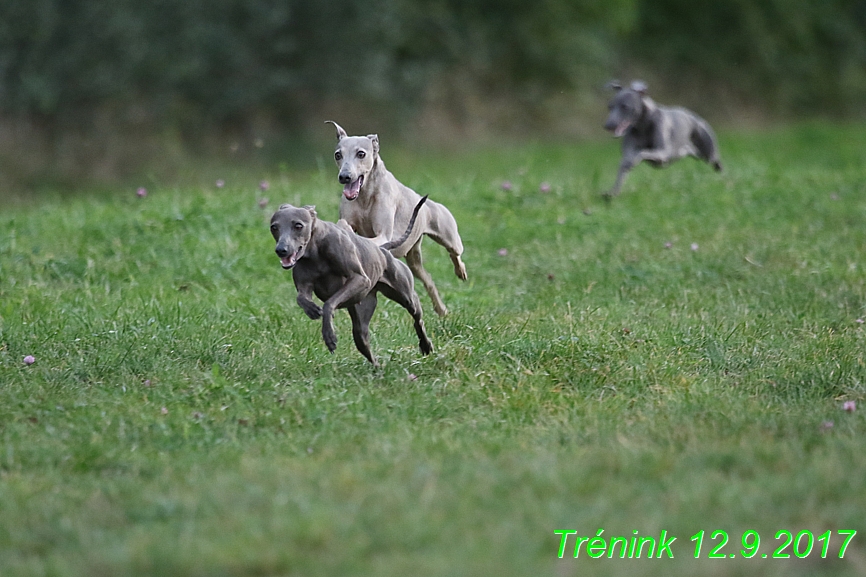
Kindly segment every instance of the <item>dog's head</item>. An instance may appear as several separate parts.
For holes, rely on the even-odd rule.
[[[310,243],[317,217],[314,206],[295,207],[289,204],[284,204],[271,216],[270,230],[276,242],[275,252],[279,256],[284,269],[292,269],[304,255]]]
[[[647,85],[641,81],[634,81],[630,88],[624,88],[615,80],[608,85],[617,92],[608,104],[609,114],[604,126],[606,130],[613,132],[615,137],[622,137],[630,127],[641,118],[644,110],[644,99],[647,93]]]
[[[338,141],[334,156],[336,164],[339,168],[338,179],[340,183],[344,185],[343,194],[347,200],[355,200],[358,196],[368,175],[372,170],[379,152],[379,142],[377,134],[349,137],[344,129],[332,121],[327,121],[335,126]]]

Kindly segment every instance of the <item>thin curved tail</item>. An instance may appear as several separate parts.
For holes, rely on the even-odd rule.
[[[712,165],[716,171],[721,171],[722,167],[720,162],[717,142],[713,132],[705,122],[699,122],[692,133],[692,141],[698,150],[700,158]]]
[[[421,207],[426,201],[429,195],[423,196],[414,209],[407,228],[402,237],[388,242],[380,246],[380,248],[390,251],[400,246],[408,239],[412,232],[417,215]]]

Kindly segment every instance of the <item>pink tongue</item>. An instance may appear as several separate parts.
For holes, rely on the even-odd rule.
[[[360,176],[359,178],[352,182],[345,185],[344,188],[343,193],[346,198],[350,200],[354,200],[358,196],[363,179],[363,176]]]
[[[281,257],[281,264],[285,267],[293,267],[296,263],[296,258],[297,252],[296,252],[286,257]]]
[[[614,133],[616,137],[622,136],[631,124],[627,121],[622,121],[616,128]]]

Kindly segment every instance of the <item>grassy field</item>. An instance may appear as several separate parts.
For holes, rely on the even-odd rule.
[[[421,296],[435,353],[421,357],[408,314],[383,298],[372,324],[373,348],[383,366],[374,370],[353,347],[348,315],[338,314],[338,350],[330,356],[314,323],[297,308],[291,275],[280,268],[266,224],[277,203],[316,204],[321,218],[336,220],[340,188],[327,149],[307,173],[228,174],[226,187],[175,188],[150,182],[146,199],[129,190],[74,199],[47,198],[0,211],[0,575],[384,576],[693,575],[849,576],[866,574],[866,264],[866,133],[863,126],[809,124],[758,133],[721,133],[724,174],[689,159],[662,171],[638,167],[619,198],[607,205],[597,194],[614,182],[618,143],[538,144],[451,154],[410,154],[382,144],[388,167],[406,183],[450,207],[460,224],[470,281],[458,282],[443,248],[425,240],[426,263],[452,313],[440,320]],[[594,538],[602,528],[604,537],[676,536],[668,559],[574,557],[574,535],[559,560],[560,530]],[[756,556],[744,559],[742,536],[751,529],[762,538]],[[710,558],[716,530],[725,531],[730,541]],[[839,560],[845,530],[859,530]],[[694,559],[697,532],[706,532],[699,560]],[[789,547],[776,533],[787,530],[796,538]],[[266,193],[256,187],[263,176],[272,184]]]

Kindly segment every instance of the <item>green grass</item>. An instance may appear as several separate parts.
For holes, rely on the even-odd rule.
[[[75,199],[46,199],[0,212],[0,576],[527,575],[862,575],[866,570],[866,340],[860,319],[866,317],[866,134],[862,127],[809,124],[762,133],[722,133],[723,176],[689,159],[662,171],[636,168],[620,197],[607,206],[597,194],[612,183],[618,159],[617,143],[538,144],[451,154],[410,154],[382,144],[387,165],[401,180],[449,206],[460,224],[470,282],[459,283],[442,248],[426,240],[425,260],[452,313],[439,320],[422,294],[434,355],[420,356],[407,313],[384,298],[370,328],[381,368],[373,369],[352,346],[348,314],[337,315],[338,350],[330,356],[321,340],[320,327],[297,308],[290,274],[280,269],[266,225],[276,203],[316,204],[321,218],[336,219],[340,187],[332,166],[305,174],[271,173],[270,209],[258,208],[257,178],[233,175],[225,189],[152,186],[145,200],[126,190]],[[674,534],[674,559],[637,560],[556,558],[561,528],[592,536],[603,527],[605,537]],[[762,554],[779,547],[775,532],[858,530],[842,561],[837,558],[841,538],[834,532],[827,560],[820,558],[820,543],[806,559],[742,559],[740,536],[749,528],[760,532]],[[707,559],[715,529],[729,533],[728,559]],[[699,562],[689,537],[701,530],[708,532]],[[846,399],[859,402],[856,413],[841,410]]]

